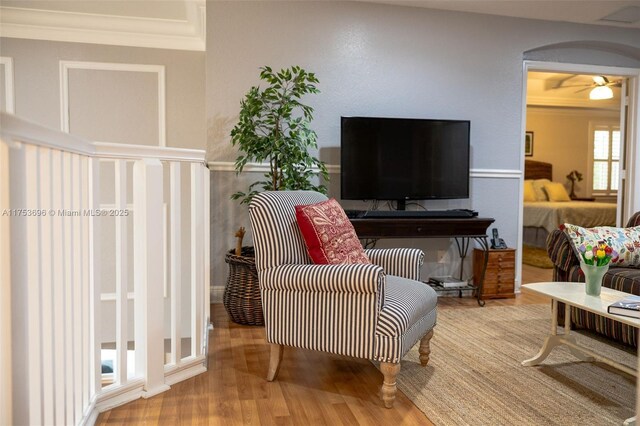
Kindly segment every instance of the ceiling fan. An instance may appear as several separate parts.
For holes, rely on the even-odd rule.
[[[567,85],[563,85],[564,81],[568,80],[569,78],[561,81],[558,85],[554,87],[555,89],[575,87],[581,87],[583,88],[574,92],[575,93],[579,93],[587,90],[591,90],[590,95],[590,99],[595,100],[609,99],[613,98],[613,92],[610,87],[622,87],[622,80],[613,81],[602,75],[596,75],[592,77],[594,83],[587,84]]]

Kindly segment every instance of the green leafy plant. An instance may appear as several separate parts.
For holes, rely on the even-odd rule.
[[[324,184],[315,185],[311,182],[316,175],[315,167],[326,182],[329,178],[328,172],[324,163],[310,154],[309,149],[317,149],[317,134],[309,127],[313,117],[313,108],[301,102],[304,95],[320,93],[316,86],[319,82],[314,73],[310,73],[297,66],[274,72],[269,66],[261,67],[260,78],[269,84],[266,88],[252,87],[241,102],[241,108],[238,122],[231,132],[232,144],[238,147],[241,152],[235,162],[236,175],[241,173],[248,162],[269,162],[269,171],[263,175],[265,179],[251,184],[246,192],[236,192],[231,198],[247,205],[254,195],[263,190],[314,190],[326,194],[327,190]]]

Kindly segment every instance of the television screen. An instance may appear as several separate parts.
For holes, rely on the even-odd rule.
[[[469,198],[470,121],[447,120],[359,117],[341,117],[341,198],[352,200],[412,200]]]

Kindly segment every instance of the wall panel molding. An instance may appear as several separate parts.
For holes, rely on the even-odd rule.
[[[162,65],[154,65],[122,63],[87,62],[75,61],[60,61],[60,100],[61,122],[61,130],[67,133],[70,131],[69,96],[69,70],[74,69],[86,70],[139,72],[152,73],[157,73],[158,121],[158,146],[166,147],[166,99],[165,76],[165,67]]]
[[[15,103],[14,80],[14,74],[13,59],[10,57],[0,57],[0,66],[2,66],[4,70],[4,88],[5,100],[4,111],[11,113],[15,113]]]

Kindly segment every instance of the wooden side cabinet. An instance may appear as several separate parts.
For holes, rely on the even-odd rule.
[[[488,261],[481,293],[480,300],[499,298],[514,298],[515,268],[515,249],[488,250],[474,249],[473,260],[474,283],[479,283],[484,263],[485,256],[488,256]]]

